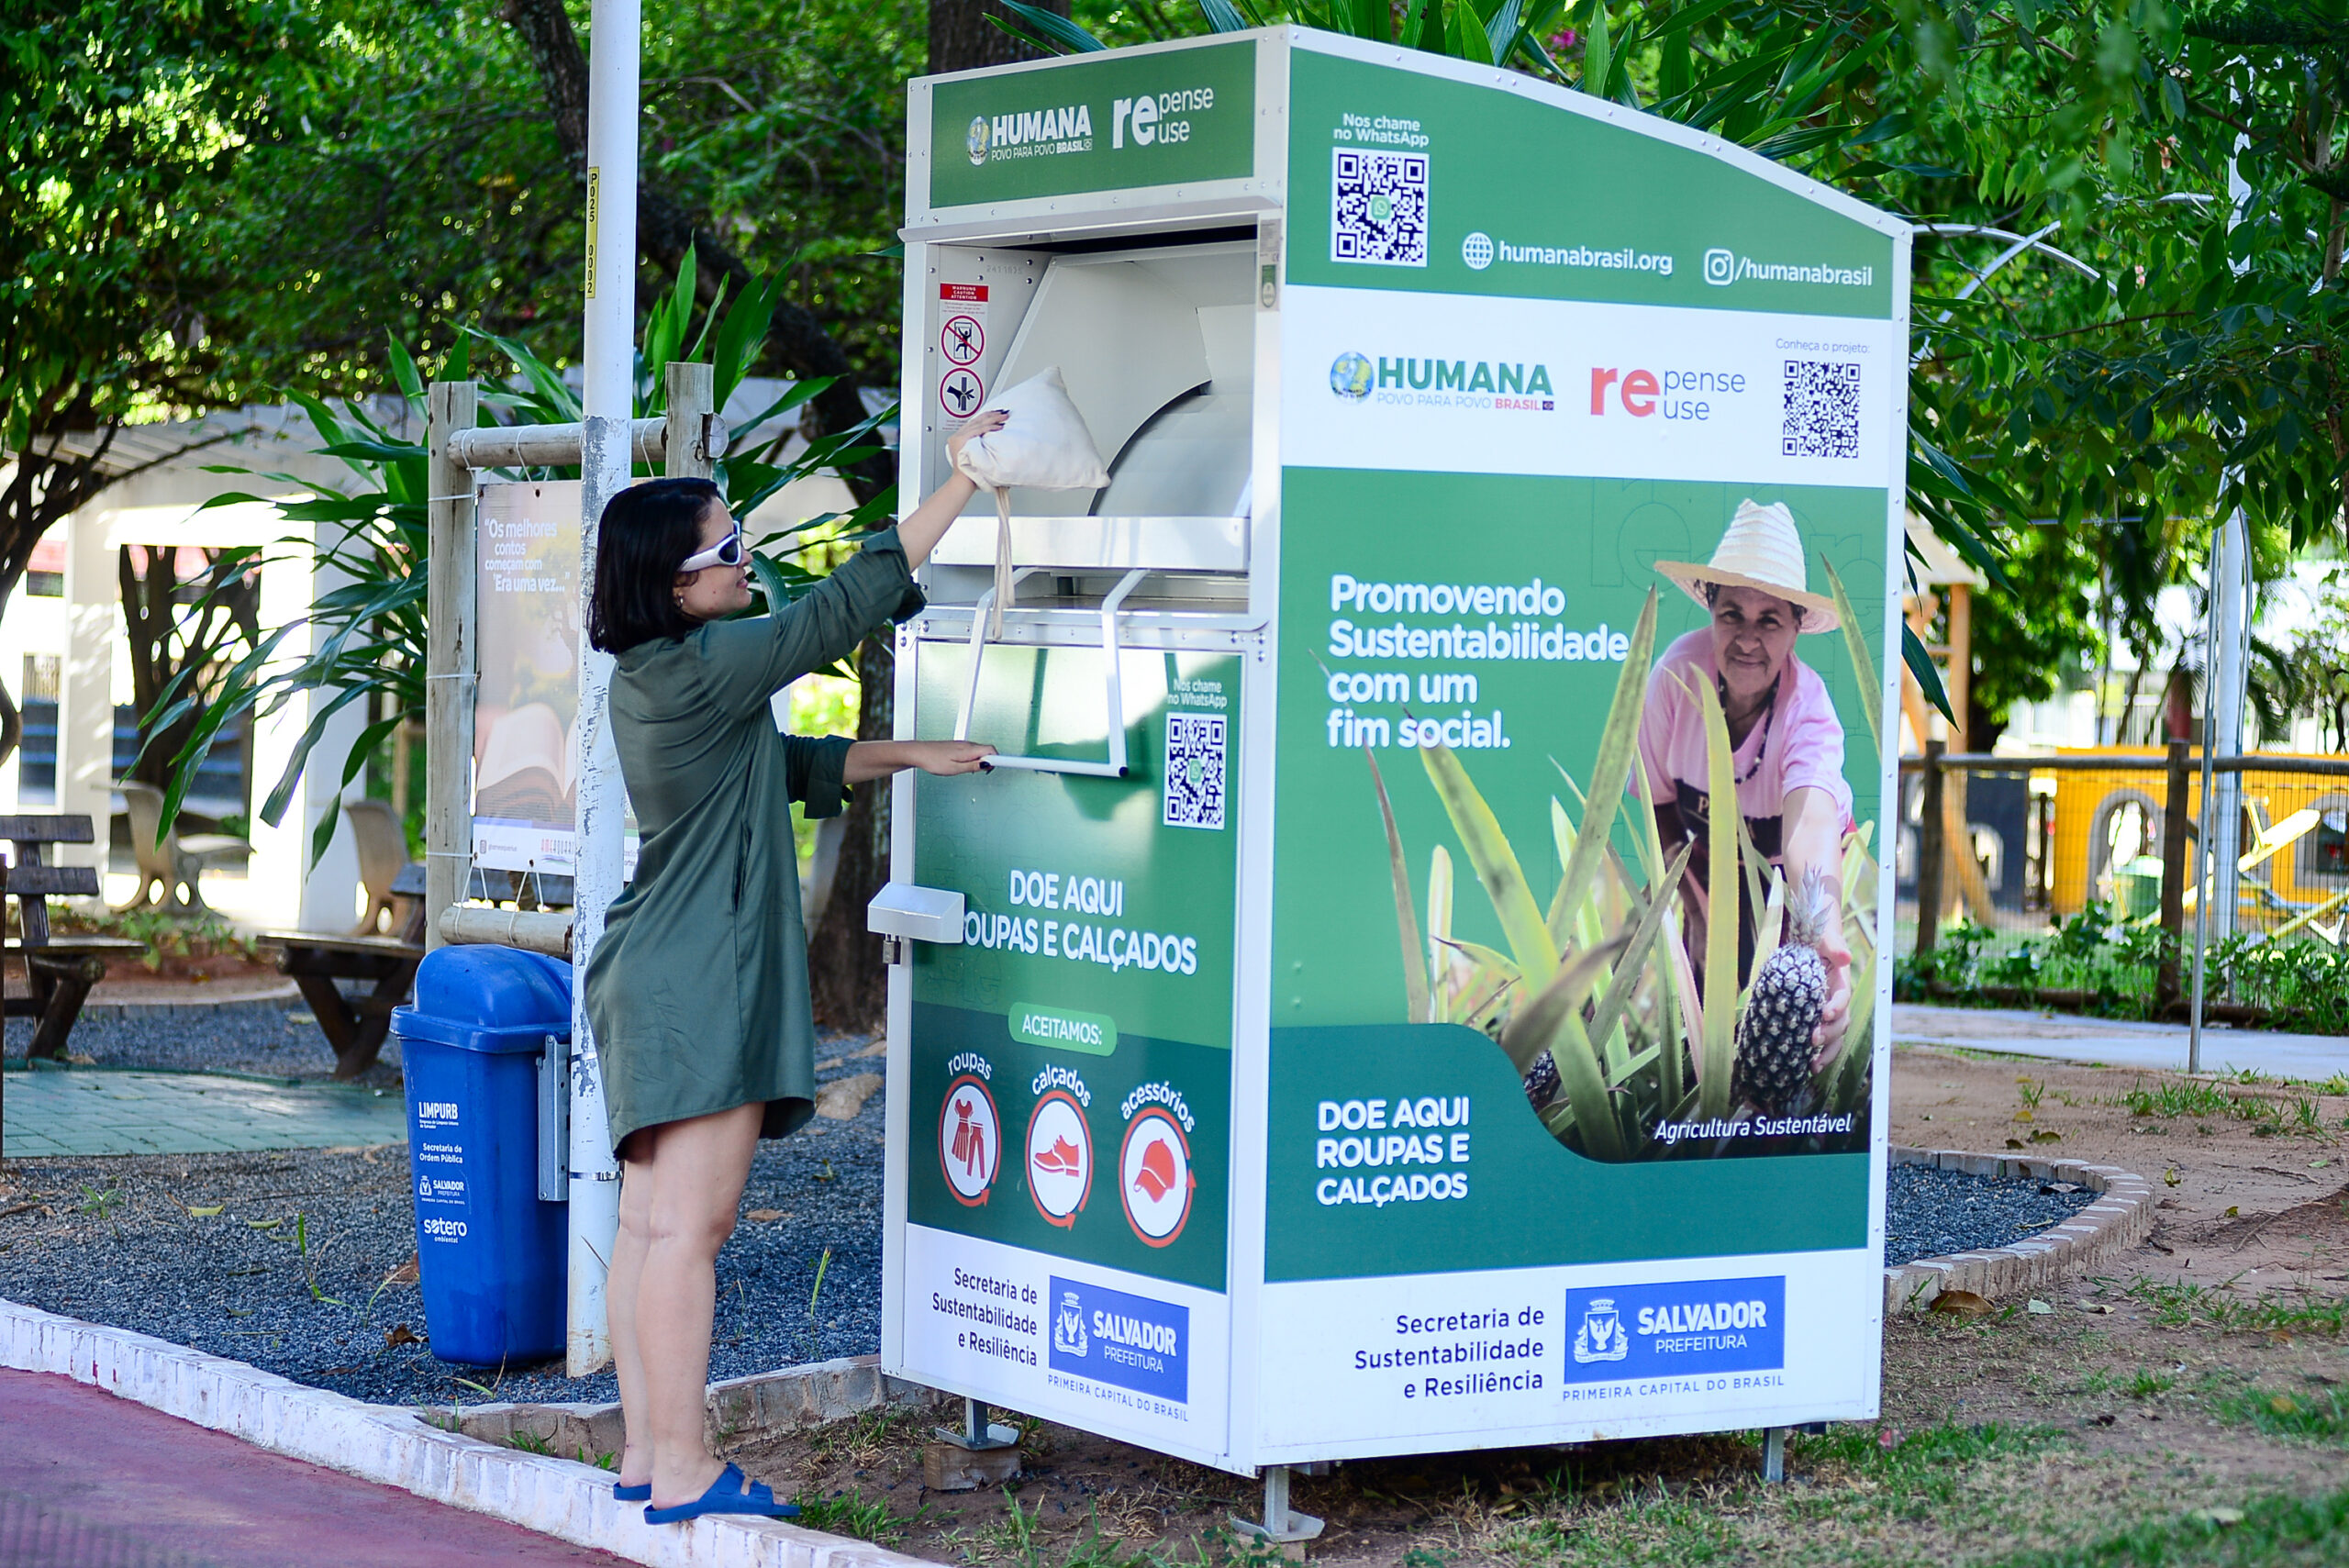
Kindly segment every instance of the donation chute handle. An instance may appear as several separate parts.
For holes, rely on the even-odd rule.
[[[987,633],[989,640],[1001,640],[1002,617],[1013,596],[1016,578],[1012,559],[1009,491],[1014,487],[1057,490],[1102,488],[1110,476],[1081,414],[1070,398],[1057,365],[985,400],[980,412],[996,409],[1008,416],[1002,428],[970,439],[954,460],[959,472],[993,494],[997,516],[996,556]]]
[[[993,754],[986,758],[985,766],[1123,779],[1129,775],[1117,618],[1125,600],[1149,572],[1136,568],[1126,573],[1101,605],[1102,648],[1106,667],[1108,761],[1097,762],[1041,757]],[[970,665],[967,687],[952,739],[967,741],[980,682],[990,603],[1001,604],[997,590],[989,588],[974,606],[969,644]],[[1012,585],[1034,573],[1037,568],[1026,568],[1012,573]]]

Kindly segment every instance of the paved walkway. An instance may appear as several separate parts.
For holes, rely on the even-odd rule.
[[[93,1070],[8,1072],[0,1083],[0,1151],[10,1157],[210,1152],[362,1146],[406,1141],[405,1104],[398,1093],[326,1085],[288,1086],[207,1074]]]
[[[623,1568],[617,1557],[273,1453],[59,1376],[0,1369],[0,1450],[10,1457],[0,1472],[0,1563],[14,1568],[429,1568],[495,1563],[505,1568]]]
[[[2013,1009],[1982,1009],[1897,1004],[1892,1011],[1895,1043],[1943,1045],[2110,1066],[2183,1071],[2188,1060],[2189,1030],[2186,1025],[2118,1021]],[[2349,1038],[2205,1027],[2199,1061],[2203,1071],[2221,1072],[2249,1069],[2272,1077],[2320,1082],[2349,1072]]]

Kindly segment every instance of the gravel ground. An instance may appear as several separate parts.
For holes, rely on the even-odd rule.
[[[365,1400],[410,1405],[516,1400],[611,1400],[618,1395],[610,1373],[573,1383],[556,1362],[499,1370],[451,1366],[430,1356],[419,1293],[409,1273],[416,1253],[406,1151],[396,1148],[8,1162],[0,1181],[0,1297],[184,1343]],[[850,1122],[818,1121],[799,1136],[762,1144],[744,1195],[745,1217],[718,1262],[714,1379],[878,1349],[884,1097],[876,1092]],[[2094,1199],[2094,1193],[1896,1164],[1888,1174],[1888,1262],[2005,1243],[2059,1223]],[[230,1007],[204,1041],[175,1045],[168,1029],[123,1023],[91,1029],[90,1053],[117,1065],[231,1067],[273,1058],[272,1029],[293,1035],[282,1007]],[[829,1083],[878,1067],[849,1054],[866,1043],[854,1038],[826,1040]],[[816,1270],[829,1249],[819,1296]]]
[[[208,1008],[208,1016],[192,1019],[188,1007],[127,1010],[120,1017],[92,1013],[78,1020],[68,1041],[69,1055],[103,1066],[181,1071],[221,1071],[289,1079],[326,1081],[335,1065],[333,1053],[306,1004],[298,1001],[219,1004]],[[387,1037],[376,1064],[357,1081],[369,1086],[390,1088],[400,1085],[397,1040]],[[29,1018],[6,1019],[6,1052],[12,1063],[20,1066],[37,1022]]]
[[[2006,1245],[2055,1226],[2095,1201],[2098,1194],[2084,1186],[2029,1179],[1999,1180],[1912,1164],[1893,1164],[1887,1173],[1886,1266],[1896,1267],[1919,1259]]]
[[[0,1184],[0,1296],[73,1317],[108,1323],[247,1362],[294,1379],[371,1401],[406,1405],[618,1398],[611,1373],[573,1382],[558,1362],[501,1370],[446,1365],[429,1355],[418,1287],[406,1274],[417,1253],[405,1150],[396,1148],[7,1162]],[[874,1093],[851,1122],[818,1121],[794,1138],[762,1143],[745,1192],[745,1218],[718,1261],[713,1379],[878,1350],[884,1096]],[[829,1082],[876,1068],[875,1061],[852,1059],[819,1076]],[[818,1049],[838,1057],[865,1042],[834,1039]],[[820,1295],[810,1312],[818,1262],[829,1248]]]

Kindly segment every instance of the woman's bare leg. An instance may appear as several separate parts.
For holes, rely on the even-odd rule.
[[[637,1336],[637,1308],[643,1268],[650,1244],[655,1178],[652,1153],[661,1128],[641,1129],[629,1141],[629,1155],[624,1159],[618,1229],[607,1274],[607,1307],[611,1345],[627,1435],[619,1460],[618,1481],[625,1485],[641,1485],[651,1481],[653,1449],[651,1435],[644,1368]]]
[[[702,1496],[723,1468],[704,1445],[706,1395],[714,1312],[714,1259],[733,1229],[762,1122],[764,1106],[756,1104],[661,1126],[652,1147],[648,1243],[634,1292],[632,1325],[644,1391],[642,1402],[651,1449],[651,1503],[656,1507],[675,1507]]]

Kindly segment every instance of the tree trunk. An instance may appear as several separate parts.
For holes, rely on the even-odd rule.
[[[931,74],[964,71],[1041,57],[1039,51],[1024,44],[986,19],[989,15],[1008,16],[999,6],[979,0],[931,0],[929,17],[927,71]],[[1070,15],[1069,0],[1036,0],[1037,6],[1065,17]]]
[[[890,783],[880,779],[854,786],[829,897],[809,940],[810,989],[816,1020],[826,1027],[856,1031],[878,1030],[885,1021],[886,976],[880,956],[880,939],[866,929],[866,905],[887,879],[890,833]],[[891,632],[884,631],[861,645],[857,663],[861,695],[858,733],[863,739],[888,739],[894,728],[894,653]]]

